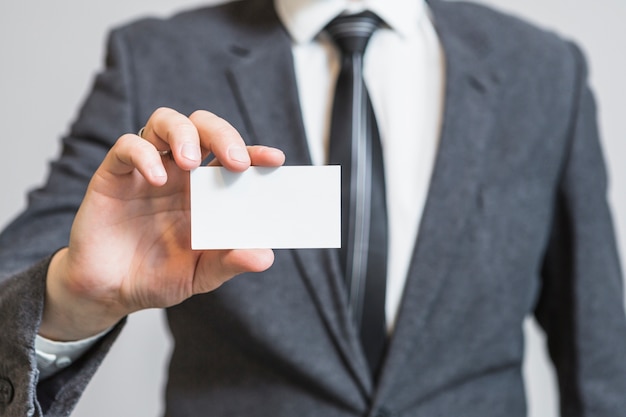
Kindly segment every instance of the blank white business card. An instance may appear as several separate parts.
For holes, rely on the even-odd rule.
[[[235,249],[268,248],[280,249],[291,248],[338,248],[341,244],[341,175],[339,166],[284,166],[279,168],[251,167],[243,173],[235,173],[220,167],[200,167],[192,171],[190,177],[191,215],[191,238],[192,249]]]

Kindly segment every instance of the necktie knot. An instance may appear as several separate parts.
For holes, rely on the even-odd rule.
[[[375,14],[369,11],[365,11],[357,14],[345,15],[339,15],[326,26],[326,30],[342,53],[343,55],[363,54],[371,36],[381,23],[381,19]]]

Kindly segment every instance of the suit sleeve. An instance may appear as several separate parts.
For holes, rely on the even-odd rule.
[[[109,39],[106,68],[97,76],[93,88],[63,144],[61,155],[51,164],[49,175],[44,186],[29,193],[28,206],[0,235],[0,415],[8,417],[68,415],[122,327],[121,324],[92,348],[88,353],[70,367],[43,381],[39,381],[34,348],[34,339],[39,327],[44,302],[46,273],[52,253],[68,244],[70,228],[90,179],[111,146],[120,135],[138,130],[138,123],[134,122],[133,104],[129,93],[131,82],[126,49],[121,32],[114,32]]]
[[[561,416],[608,417],[626,416],[626,316],[624,312],[623,276],[620,267],[611,216],[607,201],[607,177],[599,141],[594,100],[587,84],[584,60],[579,50],[572,45],[575,62],[579,72],[570,126],[568,148],[562,169],[556,197],[552,231],[542,271],[543,288],[536,310],[537,320],[546,332],[549,352],[555,366],[559,383],[561,410]]]

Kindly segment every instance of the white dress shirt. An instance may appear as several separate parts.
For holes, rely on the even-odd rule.
[[[364,58],[364,76],[378,123],[384,158],[389,230],[388,267],[386,303],[386,316],[389,332],[393,331],[425,203],[437,149],[443,111],[444,81],[444,61],[443,52],[424,1],[419,0],[274,0],[277,12],[292,39],[294,62],[304,126],[313,163],[317,165],[325,164],[327,160],[331,110],[335,83],[339,68],[338,52],[321,29],[335,17],[342,12],[355,13],[368,8],[384,20],[384,26],[376,31],[369,42]],[[68,365],[98,340],[99,335],[82,341],[67,343],[51,342],[37,335],[36,348],[39,369],[43,378]]]
[[[294,62],[304,123],[313,164],[326,164],[334,86],[340,66],[338,52],[325,34],[319,35],[325,25],[342,12],[356,13],[365,9],[371,10],[384,20],[385,25],[372,35],[364,56],[364,75],[379,127],[384,160],[389,231],[388,266],[386,301],[386,317],[389,332],[393,330],[426,199],[437,148],[443,109],[444,71],[443,53],[424,0],[274,0],[279,17],[292,37]]]

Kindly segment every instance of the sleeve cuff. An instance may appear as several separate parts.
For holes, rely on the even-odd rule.
[[[40,379],[44,379],[69,366],[80,357],[99,340],[107,334],[112,328],[106,330],[89,338],[68,342],[59,342],[48,339],[39,335],[36,336],[35,345],[37,364],[40,374]]]

